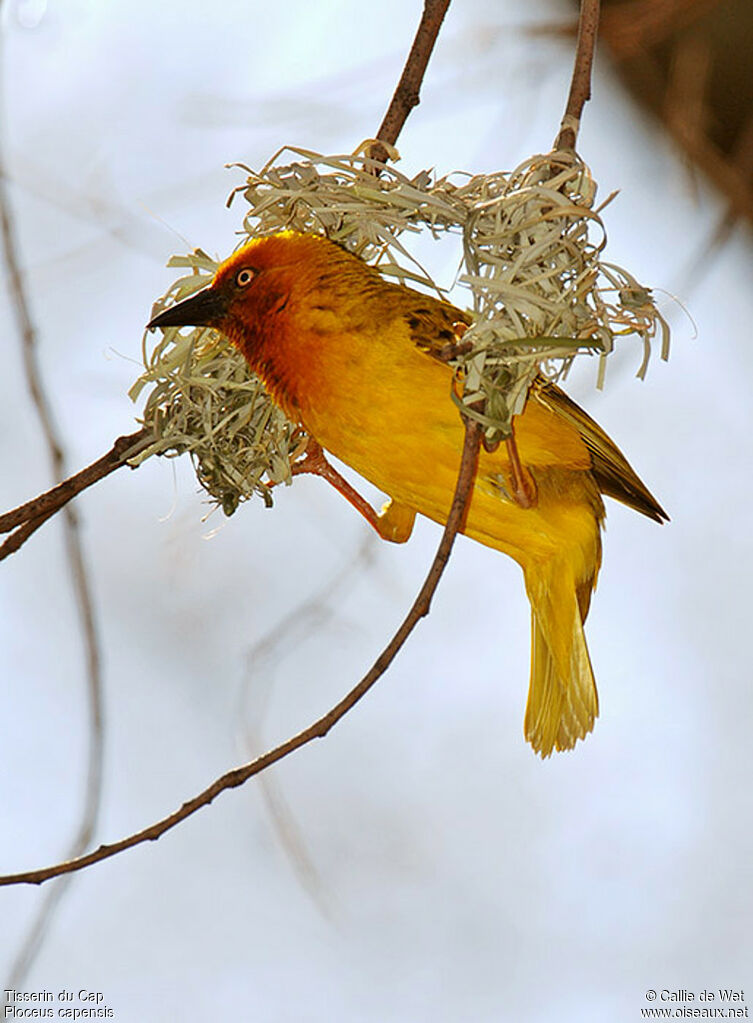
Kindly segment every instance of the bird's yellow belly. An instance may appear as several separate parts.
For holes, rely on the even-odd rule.
[[[407,352],[402,364],[393,362],[388,373],[375,366],[365,375],[362,362],[356,367],[358,379],[351,379],[348,362],[335,368],[329,360],[326,374],[317,374],[318,380],[308,381],[306,406],[300,410],[304,426],[321,445],[393,499],[443,525],[447,518],[457,480],[465,434],[460,415],[450,396],[451,373],[442,365],[430,363],[422,353]],[[536,508],[524,509],[510,498],[510,467],[504,444],[493,453],[481,451],[474,490],[464,532],[481,543],[505,552],[524,566],[532,557],[553,556],[563,544],[593,547],[597,528],[593,505],[593,483],[580,465],[585,459],[580,449],[574,446],[566,429],[558,440],[549,413],[530,402],[523,415],[516,420],[516,435],[521,458],[533,475],[539,493]]]

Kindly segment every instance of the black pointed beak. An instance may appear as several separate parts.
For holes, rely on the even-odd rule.
[[[169,308],[156,316],[147,324],[147,328],[164,327],[197,326],[218,326],[227,311],[227,299],[221,292],[210,286]]]

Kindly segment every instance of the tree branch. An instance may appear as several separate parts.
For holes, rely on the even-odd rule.
[[[107,453],[91,464],[44,493],[30,500],[10,511],[0,515],[0,533],[8,532],[19,527],[27,526],[39,519],[37,526],[60,510],[73,498],[117,469],[127,464],[129,458],[133,457],[151,443],[152,435],[148,428],[143,428],[135,433],[118,438]],[[9,543],[12,537],[4,543]]]
[[[580,125],[580,121],[585,104],[591,96],[591,77],[599,20],[600,0],[581,0],[575,59],[569,94],[565,111],[554,147],[556,149],[574,149]]]
[[[443,21],[451,0],[424,0],[424,7],[420,23],[400,79],[376,136],[378,141],[371,146],[368,154],[375,160],[385,163],[389,157],[388,149],[379,142],[394,145],[411,111],[420,101],[420,90],[430,57]]]
[[[119,841],[102,846],[88,854],[42,869],[0,876],[0,886],[19,884],[39,884],[52,878],[77,871],[147,841],[154,841],[203,807],[207,806],[222,792],[242,785],[250,778],[317,738],[323,738],[359,701],[374,685],[387,669],[421,618],[428,614],[432,598],[448,561],[457,532],[462,528],[468,509],[474,481],[481,435],[479,423],[466,419],[464,444],[456,488],[444,532],[432,565],[422,587],[411,608],[392,638],[364,677],[338,704],[303,731],[251,762],[228,772],[216,780],[198,795],[184,803],[177,811],[141,831]]]

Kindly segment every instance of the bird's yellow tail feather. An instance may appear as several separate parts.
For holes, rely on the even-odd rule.
[[[593,586],[592,578],[577,586],[569,567],[554,560],[526,571],[526,584],[532,608],[532,652],[530,685],[524,725],[526,739],[544,759],[555,749],[559,751],[572,748],[591,731],[598,713],[598,695],[584,633],[583,624]]]

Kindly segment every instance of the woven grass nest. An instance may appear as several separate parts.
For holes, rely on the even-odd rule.
[[[248,179],[231,194],[229,203],[241,196],[248,203],[238,244],[285,229],[322,233],[376,266],[384,275],[418,289],[446,295],[409,252],[410,235],[427,230],[435,239],[450,233],[462,242],[462,261],[456,283],[465,289],[473,322],[463,338],[465,353],[452,362],[463,384],[461,397],[450,393],[468,409],[483,397],[485,410],[469,412],[482,421],[488,443],[510,434],[512,417],[522,409],[531,379],[540,371],[552,378],[561,379],[579,354],[599,357],[598,386],[603,383],[606,360],[621,335],[636,335],[643,347],[638,376],[645,374],[654,341],[659,337],[662,359],[668,357],[669,331],[651,296],[626,270],[602,260],[606,234],[591,173],[577,155],[564,151],[531,158],[511,172],[476,175],[457,173],[436,179],[425,170],[409,180],[391,165],[379,165],[377,174],[364,146],[350,156],[327,156],[301,149],[281,149],[259,173],[242,166]],[[292,482],[291,465],[305,451],[306,434],[274,405],[259,379],[249,369],[242,355],[218,332],[205,328],[166,328],[155,344],[150,333],[143,340],[144,370],[129,392],[134,401],[148,388],[141,419],[153,431],[154,441],[133,460],[139,462],[152,455],[191,455],[200,485],[228,515],[255,494],[271,506],[273,486]],[[208,284],[219,264],[198,249],[191,254],[174,256],[167,265],[186,271],[154,305],[153,316]],[[295,159],[282,163],[284,153]]]

